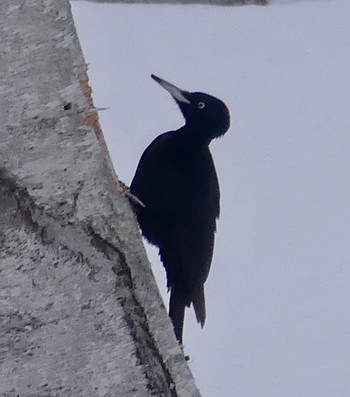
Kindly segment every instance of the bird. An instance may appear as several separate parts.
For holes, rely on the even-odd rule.
[[[185,120],[185,124],[177,130],[166,132],[156,137],[143,153],[140,159],[129,190],[143,205],[134,204],[135,212],[142,234],[149,243],[158,247],[160,258],[166,270],[168,291],[170,291],[169,312],[177,339],[182,346],[185,308],[193,305],[197,321],[203,329],[206,317],[204,286],[207,279],[212,261],[217,220],[220,213],[220,192],[217,174],[209,147],[211,141],[224,135],[230,127],[230,114],[227,106],[220,100],[210,95],[200,92],[189,92],[178,88],[174,85],[152,74],[151,77],[162,87],[170,93],[180,109]]]

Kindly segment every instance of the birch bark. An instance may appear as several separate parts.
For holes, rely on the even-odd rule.
[[[171,325],[152,275],[134,217],[126,199],[118,194],[117,182],[92,103],[85,65],[67,0],[1,0],[0,5],[0,231],[0,397],[107,396],[199,396],[191,374],[173,334]]]

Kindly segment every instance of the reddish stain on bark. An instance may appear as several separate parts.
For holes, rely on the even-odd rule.
[[[92,90],[89,84],[88,68],[87,64],[78,74],[78,78],[81,88],[86,99],[88,103],[90,110],[85,114],[84,123],[88,126],[93,128],[96,134],[98,141],[101,146],[103,151],[105,154],[108,164],[113,176],[117,183],[117,186],[119,186],[118,179],[115,172],[109,153],[104,137],[99,121],[98,113],[95,109],[93,102],[92,94]]]

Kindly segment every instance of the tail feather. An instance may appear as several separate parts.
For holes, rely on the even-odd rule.
[[[174,287],[174,285],[171,289],[170,301],[169,306],[169,315],[172,321],[174,328],[175,334],[179,342],[182,344],[183,336],[183,331],[185,311],[185,307],[190,305],[191,301],[192,302],[196,317],[197,321],[203,328],[206,318],[205,300],[204,291],[204,285],[199,287],[193,292],[190,299],[189,298],[185,299],[183,291]]]
[[[181,292],[177,291],[176,288],[172,288],[170,297],[169,310],[169,315],[172,321],[174,327],[174,331],[177,339],[182,345],[183,334],[183,330],[185,310],[186,305],[183,299]]]
[[[197,322],[200,323],[201,327],[203,328],[206,318],[205,300],[204,289],[204,285],[202,285],[193,293],[192,298],[192,302],[193,306],[196,316]]]

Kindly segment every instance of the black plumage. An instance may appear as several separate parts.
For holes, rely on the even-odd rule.
[[[220,212],[220,194],[218,181],[209,146],[212,139],[222,136],[229,129],[230,119],[228,108],[221,100],[200,92],[191,93],[180,89],[152,74],[152,78],[156,81],[172,95],[181,110],[186,122],[184,126],[177,130],[164,133],[157,137],[147,148],[142,155],[130,188],[132,194],[142,201],[146,207],[138,206],[136,210],[137,217],[143,234],[149,242],[157,246],[167,274],[167,284],[171,292],[169,310],[177,339],[182,343],[182,338],[185,307],[193,304],[197,320],[203,328],[206,316],[204,292],[204,284],[207,279],[212,259],[217,218]]]

